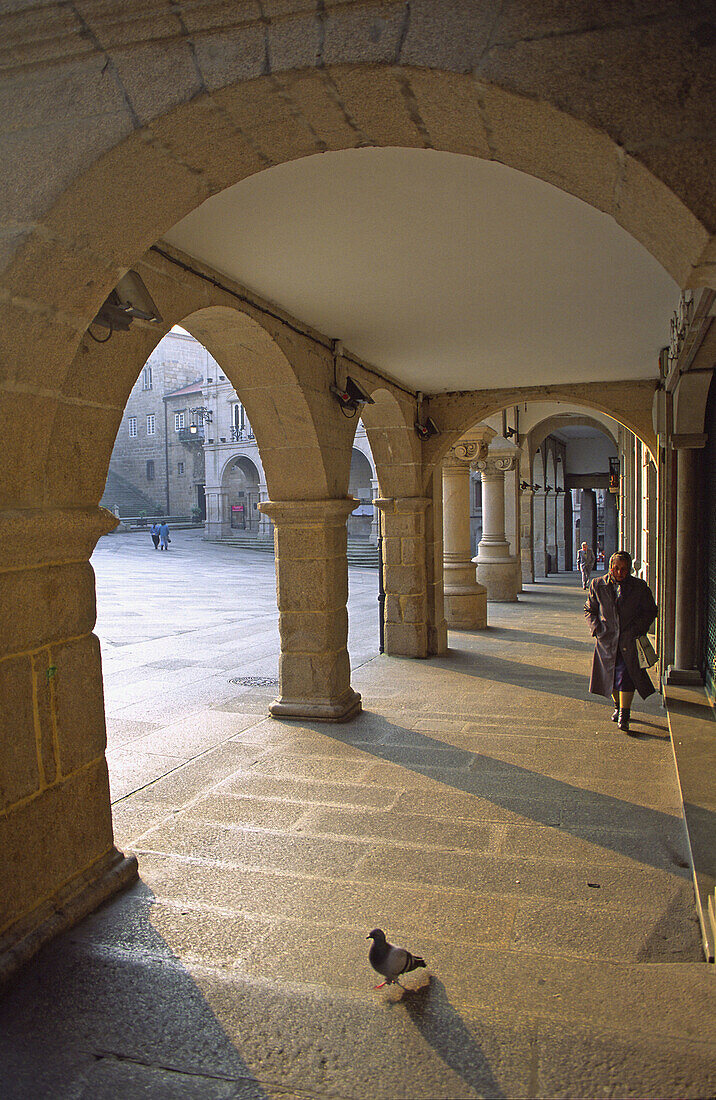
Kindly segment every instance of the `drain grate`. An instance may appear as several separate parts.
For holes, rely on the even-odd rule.
[[[273,687],[278,686],[278,680],[274,678],[258,676],[231,678],[229,682],[240,686],[255,687]]]

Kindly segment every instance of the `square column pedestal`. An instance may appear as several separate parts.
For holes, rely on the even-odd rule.
[[[268,708],[273,717],[346,722],[361,710],[360,695],[350,687],[350,665],[347,647],[348,618],[347,613],[348,581],[346,520],[358,503],[353,497],[334,500],[262,501],[258,507],[274,524],[276,579],[281,651],[279,669],[280,695]]]

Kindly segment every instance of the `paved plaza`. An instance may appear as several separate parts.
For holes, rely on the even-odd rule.
[[[6,1097],[103,1098],[283,1098],[707,1096],[716,1092],[712,969],[702,962],[686,839],[666,719],[658,696],[634,706],[632,739],[609,722],[610,705],[586,693],[591,644],[582,613],[584,594],[571,574],[528,587],[516,604],[491,604],[487,632],[450,632],[448,656],[421,661],[378,656],[377,572],[351,569],[349,606],[352,685],[362,693],[364,712],[347,726],[278,721],[265,716],[277,673],[278,635],[272,557],[208,544],[194,531],[176,531],[169,553],[153,552],[148,534],[113,535],[102,539],[94,555],[108,731],[108,754],[117,846],[139,856],[140,882],[51,944],[20,974],[0,1004],[0,1058]],[[375,925],[428,961],[396,988],[374,992],[365,936]]]

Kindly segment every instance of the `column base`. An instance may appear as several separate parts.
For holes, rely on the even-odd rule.
[[[293,699],[281,696],[269,705],[269,715],[278,719],[306,720],[342,723],[350,720],[362,711],[361,695],[351,688],[339,700]]]
[[[444,590],[444,607],[445,621],[448,629],[485,629],[487,625],[487,590],[483,585],[476,582],[472,584],[462,586],[458,585],[446,586]]]
[[[684,669],[671,665],[668,669],[664,681],[667,686],[703,686],[703,678],[698,670],[694,669]]]
[[[493,561],[482,564],[477,558],[477,573],[478,581],[485,586],[487,593],[487,602],[517,602],[517,583],[514,557],[502,561]]]
[[[23,918],[7,931],[0,940],[0,987],[26,963],[44,944],[73,926],[111,897],[138,879],[138,864],[135,856],[126,857],[116,848],[91,868],[74,879],[56,894]]]

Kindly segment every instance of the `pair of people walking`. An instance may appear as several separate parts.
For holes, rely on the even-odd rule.
[[[636,640],[647,633],[657,614],[657,608],[649,586],[642,579],[632,576],[632,558],[626,551],[619,551],[611,557],[607,574],[592,581],[589,590],[589,596],[584,606],[584,612],[596,643],[589,686],[590,692],[612,698],[615,706],[612,718],[623,732],[630,734],[630,712],[635,690],[645,699],[655,690],[646,670],[640,666]]]
[[[168,550],[168,545],[170,541],[169,534],[169,528],[166,522],[159,524],[155,522],[150,529],[150,532],[155,550]]]

